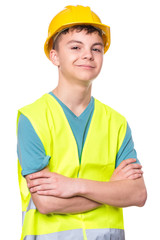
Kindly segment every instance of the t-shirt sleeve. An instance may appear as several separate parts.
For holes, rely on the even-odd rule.
[[[117,168],[122,161],[130,158],[135,158],[136,160],[137,161],[133,163],[140,163],[137,157],[137,154],[135,149],[134,148],[134,143],[132,137],[131,130],[127,122],[127,127],[125,136],[122,144],[117,154],[116,159],[116,163],[115,168]]]
[[[17,145],[17,153],[18,157],[22,170],[22,176],[24,176],[41,170],[48,165],[50,157],[46,155],[44,147],[38,135],[37,134],[28,118],[22,114],[21,114],[19,118],[18,124]]]

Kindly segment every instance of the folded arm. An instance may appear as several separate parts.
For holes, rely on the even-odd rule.
[[[141,207],[145,204],[147,197],[147,193],[143,177],[143,171],[141,170],[142,166],[139,164],[132,164],[136,159],[127,159],[122,162],[115,170],[109,182],[104,182],[94,181],[82,179],[76,179],[77,193],[79,196],[83,196],[89,199],[91,199],[100,203],[109,205],[117,207],[122,207],[137,206]]]
[[[80,213],[92,210],[102,205],[102,204],[96,202],[92,200],[90,200],[84,197],[78,196],[67,198],[62,198],[57,196],[41,195],[36,192],[31,192],[31,196],[34,203],[37,209],[43,214],[55,213],[60,214],[65,214],[69,213],[71,214]],[[46,168],[42,170],[38,173],[44,174],[49,173],[49,172],[48,168]],[[31,184],[30,174],[26,176],[27,183],[28,185]]]
[[[142,175],[141,165],[137,164],[130,164],[136,161],[132,159],[124,160],[114,172],[111,178],[110,182],[105,182],[95,181],[83,179],[79,179],[69,178],[59,174],[50,172],[48,170],[42,171],[32,174],[28,176],[28,186],[32,195],[34,202],[34,194],[36,194],[36,198],[41,199],[45,199],[45,201],[42,200],[42,206],[46,205],[47,211],[45,212],[71,213],[75,213],[87,211],[91,210],[98,207],[102,204],[105,204],[118,207],[139,206],[143,206],[146,200],[147,195],[145,186],[144,181]]]
[[[140,207],[144,205],[146,200],[146,191],[143,178],[141,176],[141,178],[134,180],[122,180],[111,182],[102,182],[87,180],[81,179],[77,179],[77,192],[76,194],[80,195],[98,202],[101,203],[113,206],[118,207],[139,206]]]
[[[137,159],[127,159],[122,161],[120,165],[116,168],[109,182],[104,182],[94,181],[82,179],[76,179],[77,193],[79,196],[83,196],[89,199],[91,199],[100,203],[109,205],[117,207],[121,207],[138,206],[140,207],[144,205],[147,198],[147,193],[143,177],[143,171],[141,170],[142,166],[133,162]]]

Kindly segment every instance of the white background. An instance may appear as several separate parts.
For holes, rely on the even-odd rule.
[[[56,1],[47,0],[43,1],[37,0],[21,0],[7,1],[0,3],[0,91],[1,116],[0,120],[1,156],[0,192],[1,224],[1,235],[3,239],[16,240],[20,239],[21,229],[21,206],[17,175],[16,134],[16,120],[17,110],[21,107],[32,102],[38,98],[43,94],[52,90],[56,87],[57,81],[57,70],[44,55],[43,46],[47,36],[47,32],[49,23],[55,14],[61,10],[67,5],[74,5],[81,4],[85,6],[89,5],[100,17],[103,22],[111,27],[111,46],[109,50],[105,55],[103,68],[101,73],[98,78],[94,81],[92,89],[92,95],[96,98],[115,109],[126,117],[131,127],[136,149],[140,160],[143,166],[145,180],[148,192],[148,199],[145,207],[141,208],[133,207],[124,209],[124,213],[126,236],[126,240],[135,240],[158,239],[159,234],[160,196],[159,192],[160,146],[160,116],[159,111],[160,99],[159,95],[160,69],[160,26],[159,1],[154,0],[150,1],[144,0],[114,0],[107,1],[101,0],[95,1],[87,0],[81,1],[76,0],[68,1],[60,0]]]

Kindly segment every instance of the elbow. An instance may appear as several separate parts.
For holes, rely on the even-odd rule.
[[[39,197],[39,198],[35,205],[36,205],[36,207],[39,212],[44,215],[50,214],[56,212],[56,204],[57,206],[56,202],[53,204],[50,204],[48,196],[44,196],[42,197],[43,196]],[[54,208],[53,206],[54,205]]]
[[[49,207],[50,205],[48,203],[48,197],[44,196],[39,196],[35,199],[33,199],[34,201],[34,205],[35,203],[36,208],[38,211],[39,212],[44,215],[52,213],[51,212],[51,211]]]
[[[49,214],[49,213],[45,206],[38,206],[37,210],[42,214],[44,215]]]
[[[52,211],[48,208],[50,207],[48,207],[43,203],[44,204],[39,204],[39,206],[37,206],[37,210],[42,214],[45,215],[50,214],[54,212],[53,208]]]
[[[38,211],[40,213],[46,215],[44,214],[49,214],[46,204],[46,200],[44,196],[42,200],[40,196],[37,200],[36,198],[36,202],[35,200],[34,203],[36,207],[36,208]]]
[[[49,208],[44,205],[40,205],[42,206],[38,206],[37,209],[39,212],[40,213],[44,215],[47,215],[52,213],[55,211],[50,211]]]
[[[143,207],[145,205],[147,198],[147,191],[145,187],[144,189],[140,191],[137,201],[137,204],[135,204],[139,207]]]

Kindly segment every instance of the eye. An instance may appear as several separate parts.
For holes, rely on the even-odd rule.
[[[97,48],[96,48],[91,49],[96,52],[100,52],[101,54],[102,50]]]
[[[73,50],[79,50],[81,48],[77,46],[74,46],[70,48]]]

